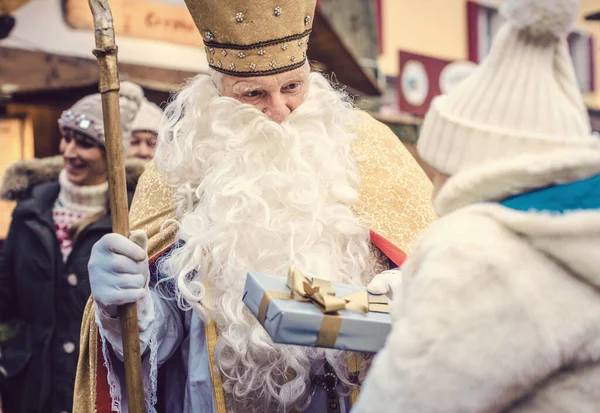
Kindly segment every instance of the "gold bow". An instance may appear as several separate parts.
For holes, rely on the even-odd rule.
[[[264,326],[267,310],[272,299],[281,299],[312,303],[325,314],[317,337],[316,346],[333,348],[336,343],[342,321],[338,311],[345,310],[365,314],[369,312],[375,312],[388,313],[388,302],[385,296],[370,297],[366,291],[361,291],[342,297],[337,297],[329,281],[316,278],[310,280],[301,273],[299,269],[290,268],[286,285],[290,288],[290,292],[274,291],[265,291],[259,306],[258,317],[259,322]]]
[[[326,314],[334,313],[344,309],[355,312],[365,314],[369,312],[369,297],[367,292],[363,291],[342,297],[337,297],[329,281],[315,278],[311,281],[306,277],[297,269],[290,268],[288,275],[288,279],[287,284],[292,293],[292,299],[299,301],[312,301],[320,310]]]

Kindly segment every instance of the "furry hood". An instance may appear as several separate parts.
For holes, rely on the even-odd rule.
[[[435,201],[435,206],[440,215],[459,214],[484,215],[499,223],[510,232],[526,240],[530,246],[551,259],[574,275],[590,284],[596,288],[600,287],[600,218],[600,209],[580,208],[561,213],[538,211],[519,211],[502,206],[497,202],[513,195],[527,192],[534,189],[583,180],[600,175],[600,150],[585,150],[563,150],[544,155],[526,156],[487,165],[483,167],[460,173],[450,178]],[[586,201],[593,200],[600,205],[600,188],[594,188],[586,194]]]
[[[25,199],[29,197],[32,189],[36,186],[51,181],[57,180],[60,172],[64,165],[62,155],[52,157],[18,161],[8,166],[5,171],[0,189],[0,200],[16,201]],[[146,161],[135,158],[129,158],[125,160],[126,172],[126,178],[127,186],[129,191],[134,191],[139,177],[142,173],[148,161]]]

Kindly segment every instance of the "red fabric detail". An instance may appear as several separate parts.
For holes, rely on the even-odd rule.
[[[589,36],[588,40],[589,60],[589,91],[594,92],[596,88],[595,81],[595,48],[594,37]]]
[[[149,258],[149,265],[151,265],[152,264],[166,252],[171,248],[172,248],[173,244],[170,244],[169,246]]]
[[[371,229],[370,232],[371,242],[378,248],[393,262],[399,267],[405,262],[407,258],[407,254],[399,248],[389,241]]]
[[[162,369],[159,367],[157,374],[157,403],[155,407],[157,412],[158,413],[168,413],[166,409],[166,401],[167,399],[166,394],[166,390],[167,382],[165,374],[161,374]]]
[[[100,351],[102,344],[100,335],[98,333],[98,348],[97,357],[96,392],[96,399],[95,403],[96,407],[96,413],[112,413],[112,400],[110,394],[110,390],[108,382],[108,371],[104,364],[103,356],[101,350]],[[158,402],[156,406],[155,405],[157,413],[166,412],[165,402],[166,398],[161,396],[163,396],[166,383],[164,377],[160,374],[161,368],[158,371],[158,385],[157,394]],[[121,391],[125,391],[124,385]]]
[[[382,4],[382,0],[375,0],[375,8],[377,28],[378,50],[378,54],[383,54],[384,49],[383,40],[384,42],[383,33],[383,22],[382,15],[383,11],[382,9],[383,5]]]
[[[478,24],[478,20],[480,5],[472,1],[467,1],[467,20],[468,42],[468,57],[471,62],[479,63],[479,50],[478,37],[479,31]]]
[[[102,352],[102,342],[99,332],[97,337],[98,345],[97,343],[98,349],[96,357],[97,361],[96,382],[96,413],[111,413],[112,400],[110,394],[110,390],[108,382],[108,371],[104,364]]]

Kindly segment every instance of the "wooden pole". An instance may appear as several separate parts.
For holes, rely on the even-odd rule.
[[[120,86],[117,67],[117,47],[115,43],[115,38],[112,14],[107,0],[88,0],[94,19],[96,49],[92,52],[98,59],[99,73],[99,88],[102,98],[103,119],[106,142],[106,154],[108,173],[110,203],[113,232],[129,237],[128,202],[124,163],[124,151],[122,141],[119,99],[119,92]],[[123,342],[126,383],[129,413],[145,413],[140,347],[137,317],[137,307],[135,303],[119,307]]]

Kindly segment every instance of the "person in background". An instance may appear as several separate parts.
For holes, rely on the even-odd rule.
[[[162,116],[162,110],[158,106],[144,98],[139,111],[132,125],[132,132],[127,157],[133,157],[147,160],[151,160],[154,156],[155,148],[157,140],[159,126]]]
[[[64,152],[66,145],[66,143],[64,137],[61,137],[60,141],[59,142],[59,153],[61,156]]]
[[[402,268],[402,284],[394,286],[392,317],[395,322],[384,349],[376,357],[353,413],[390,412],[521,413],[596,412],[600,410],[600,143],[591,134],[588,116],[577,82],[566,39],[578,12],[578,0],[507,0],[503,10],[507,20],[496,35],[491,52],[473,74],[448,95],[436,98],[425,118],[418,144],[419,155],[436,170],[434,203],[440,219],[423,232]]]
[[[0,254],[0,322],[9,324],[12,335],[1,343],[0,370],[7,381],[2,396],[3,408],[10,413],[26,413],[71,412],[79,345],[79,333],[83,310],[90,293],[87,264],[92,246],[104,235],[112,231],[108,197],[107,168],[101,99],[99,93],[83,98],[62,114],[58,122],[62,136],[63,166],[58,178],[27,189],[27,198],[20,201],[14,211],[8,234]],[[143,96],[141,88],[125,82],[121,87],[120,105],[123,137],[125,144],[129,138],[131,124],[139,109]],[[40,171],[44,176],[37,180],[44,181],[51,166],[44,160],[36,160],[42,164]],[[18,182],[14,177],[8,176],[6,180]],[[27,174],[32,183],[38,179]]]

